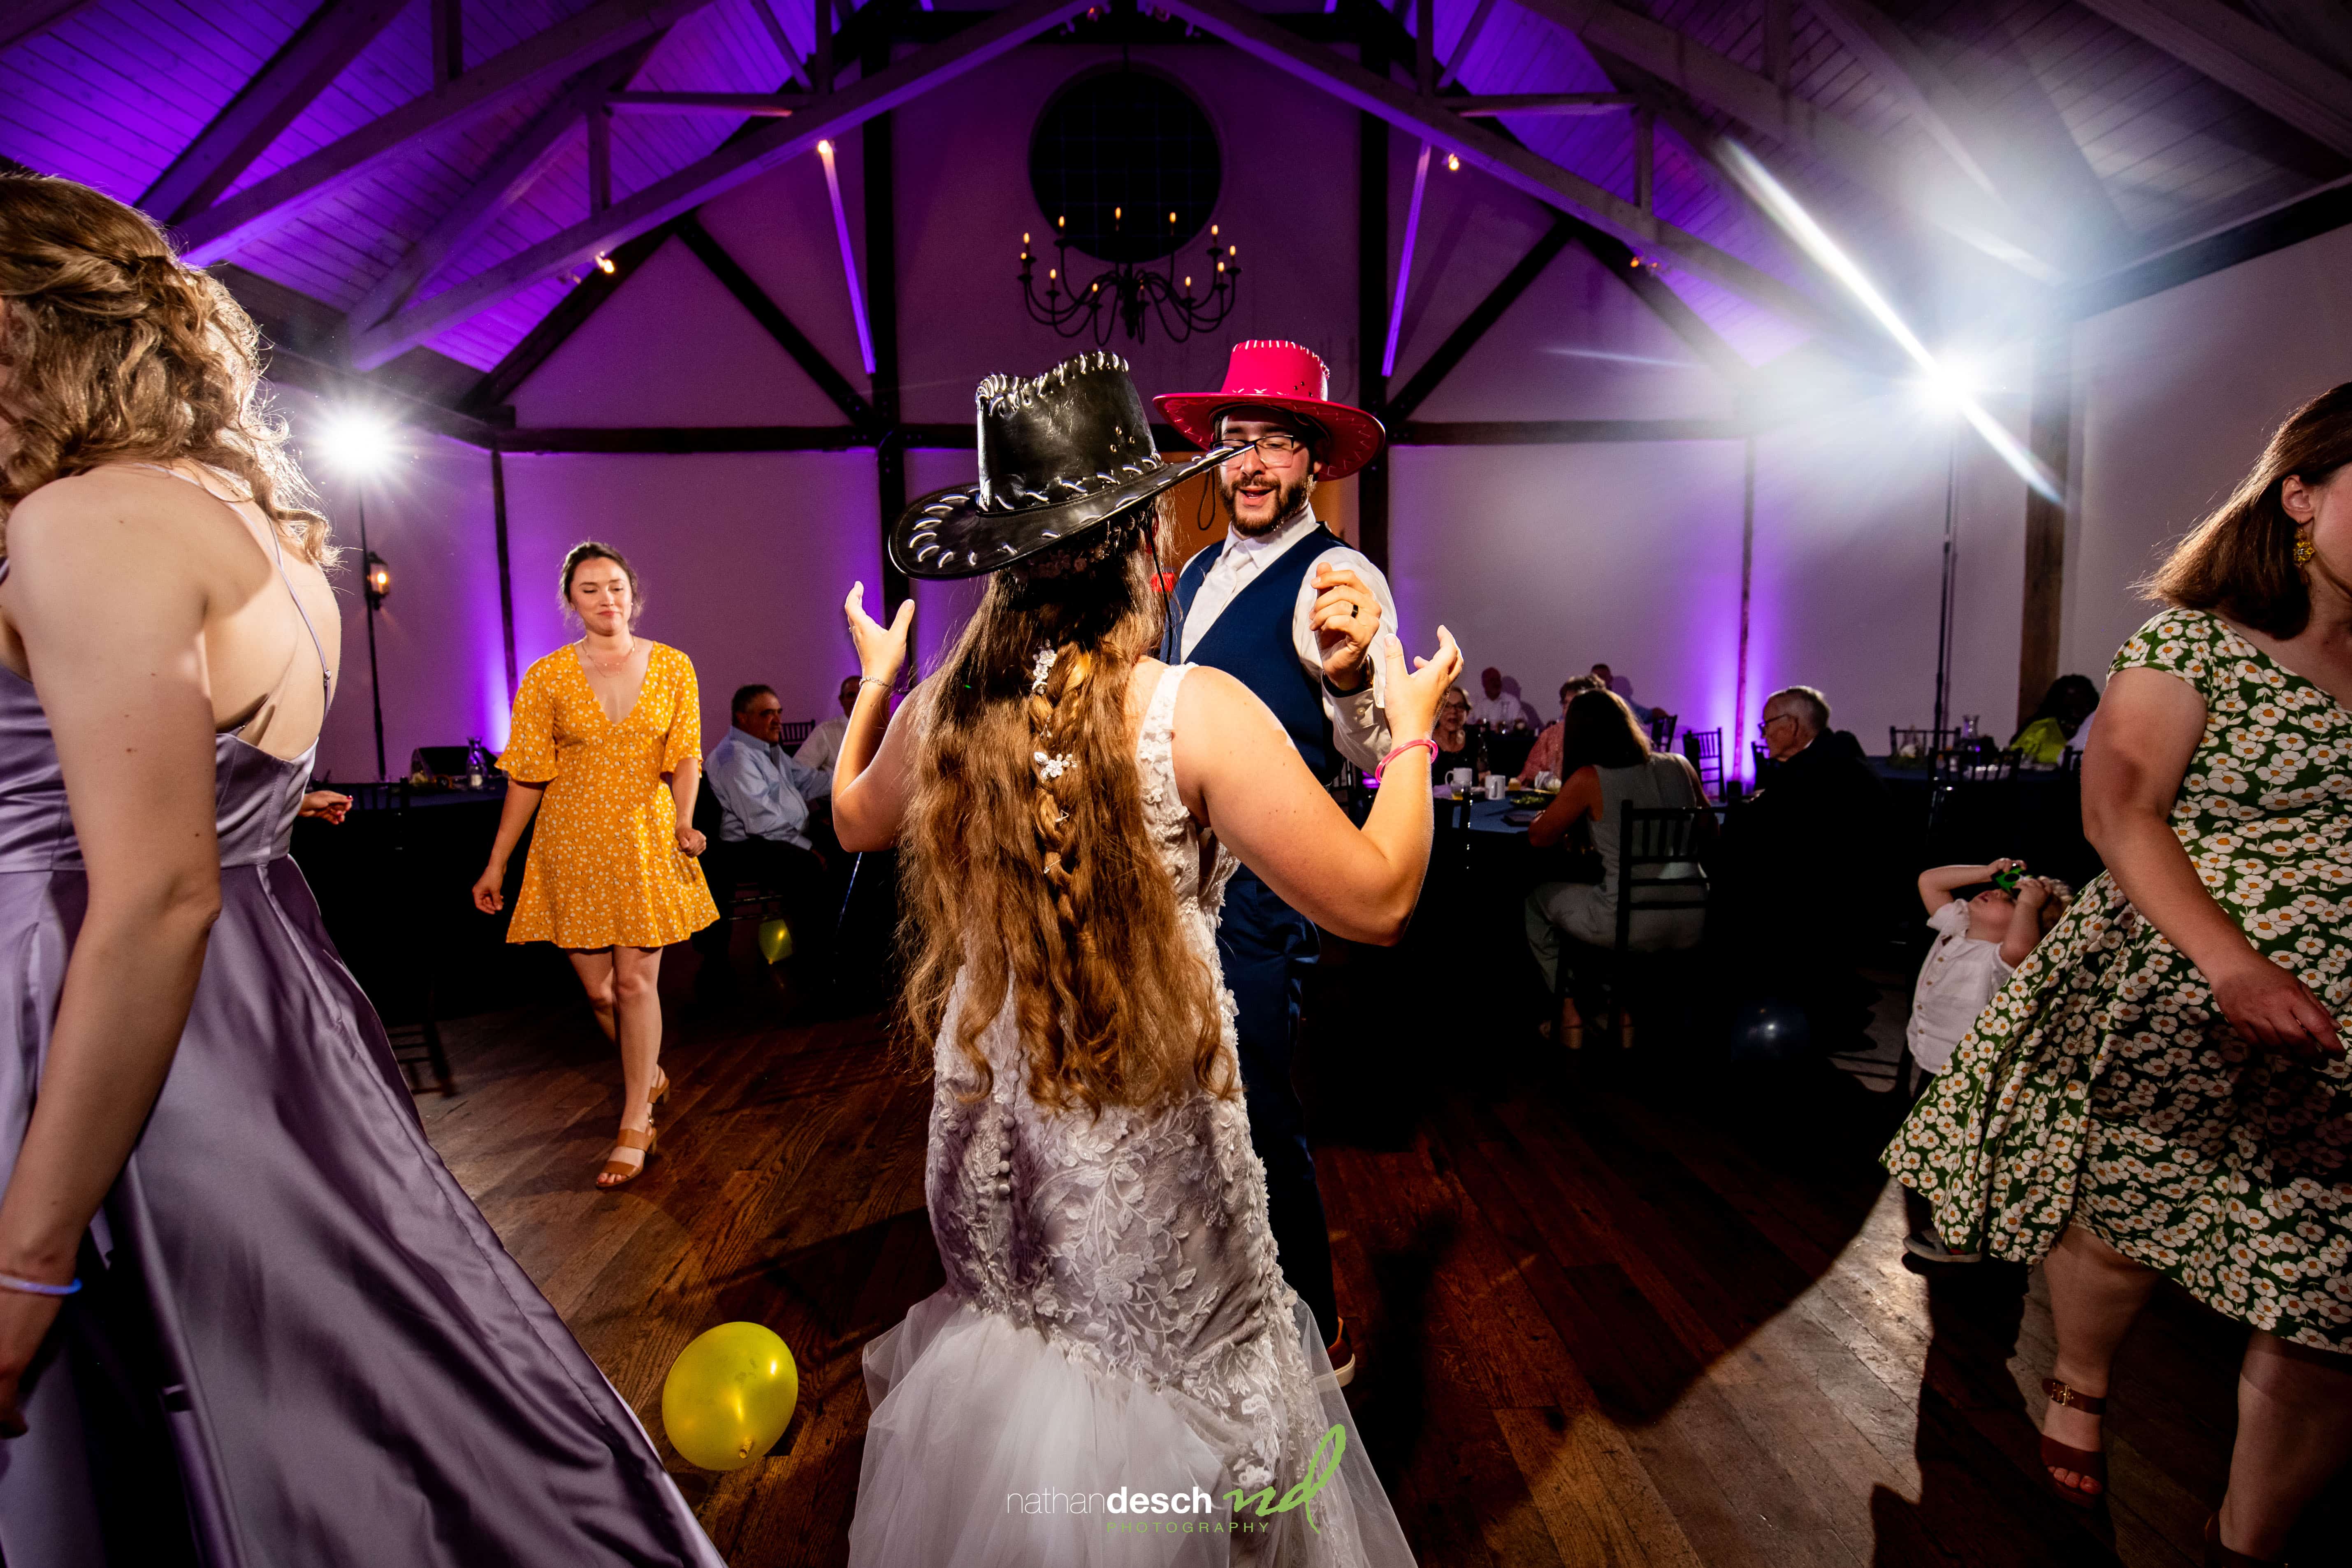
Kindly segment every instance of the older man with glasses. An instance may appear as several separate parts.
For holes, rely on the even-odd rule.
[[[1773,692],[1765,704],[1759,731],[1776,766],[1762,777],[1760,792],[1728,823],[1716,867],[1719,913],[1748,996],[1778,996],[1802,1005],[1817,1048],[1845,1049],[1865,1023],[1868,989],[1857,973],[1874,940],[1885,935],[1899,870],[1892,857],[1885,792],[1852,733],[1832,729],[1828,700],[1813,687],[1794,686]]]
[[[1316,776],[1329,780],[1346,761],[1369,771],[1381,765],[1391,742],[1370,651],[1375,636],[1397,624],[1394,602],[1382,573],[1318,519],[1310,499],[1317,482],[1352,473],[1378,453],[1386,434],[1370,413],[1329,400],[1328,371],[1319,358],[1297,343],[1246,341],[1233,350],[1223,387],[1213,394],[1161,395],[1159,408],[1191,440],[1246,449],[1216,471],[1229,531],[1222,547],[1199,551],[1180,574],[1164,658],[1222,668],[1249,687],[1273,711]],[[1218,937],[1223,977],[1236,1002],[1238,1051],[1254,1143],[1266,1171],[1269,1219],[1285,1276],[1315,1317],[1341,1384],[1352,1378],[1355,1362],[1336,1302],[1327,1226],[1292,1073],[1305,968],[1318,952],[1316,928],[1244,868],[1228,885]]]
[[[796,974],[813,990],[823,991],[828,973],[822,955],[830,944],[835,910],[829,871],[817,849],[810,803],[830,795],[830,773],[811,769],[788,753],[781,743],[782,703],[772,688],[756,682],[738,689],[730,701],[732,726],[709,758],[704,780],[719,811],[719,831],[712,836],[704,866],[723,916],[738,883],[751,879],[780,895],[794,947]],[[697,989],[708,999],[720,1000],[732,992],[734,976],[727,960],[730,921],[723,918],[695,939],[704,961]]]

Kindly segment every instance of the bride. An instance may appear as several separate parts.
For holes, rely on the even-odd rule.
[[[1412,672],[1393,637],[1382,641],[1387,716],[1401,744],[1361,832],[1333,804],[1261,701],[1223,672],[1159,662],[1158,495],[1234,452],[1164,462],[1123,361],[1095,353],[1030,382],[994,376],[980,386],[981,483],[919,501],[893,533],[892,554],[913,576],[994,574],[946,665],[885,723],[887,690],[904,661],[910,605],[885,630],[863,611],[861,584],[845,605],[864,678],[838,765],[835,821],[845,847],[902,847],[908,1019],[936,1076],[926,1190],[948,1284],[865,1352],[871,1415],[850,1544],[852,1564],[1411,1563],[1412,1556],[1334,1384],[1318,1332],[1279,1272],[1238,1081],[1230,999],[1220,984],[1213,935],[1223,886],[1240,861],[1322,925],[1360,942],[1394,943],[1414,908],[1431,849],[1430,742],[1435,705],[1461,666],[1451,635]]]

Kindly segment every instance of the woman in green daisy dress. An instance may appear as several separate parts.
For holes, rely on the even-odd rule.
[[[2166,605],[2118,653],[2083,769],[2084,828],[2108,865],[1984,1013],[1887,1151],[1890,1170],[1933,1202],[1937,1228],[1954,1247],[2045,1264],[2058,1343],[2042,1457],[2063,1497],[2087,1504],[2105,1486],[2099,1431],[2113,1352],[2159,1277],[2253,1330],[2240,1379],[2239,1426],[2227,1498],[2209,1533],[2209,1562],[2259,1562],[2280,1552],[2299,1511],[2352,1453],[2352,1072],[2344,1044],[2352,999],[2352,383],[2292,415],[2239,491],[2181,544],[2150,584]]]

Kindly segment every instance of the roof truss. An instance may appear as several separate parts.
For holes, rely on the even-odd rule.
[[[176,226],[184,256],[201,265],[230,255],[240,242],[280,225],[308,204],[346,187],[384,159],[395,155],[415,140],[446,132],[497,109],[510,94],[562,77],[666,29],[712,0],[604,0],[530,37],[458,77],[226,198],[193,214]]]
[[[2352,157],[2352,79],[2259,24],[2213,0],[2081,0],[2086,8],[2137,35],[2336,152]]]
[[[369,330],[352,344],[355,363],[375,365],[542,280],[589,261],[610,246],[685,213],[698,205],[946,82],[1086,10],[1094,0],[1022,0],[918,54],[822,98],[809,112],[770,122],[509,258]]]

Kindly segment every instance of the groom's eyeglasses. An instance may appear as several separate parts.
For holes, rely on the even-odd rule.
[[[1288,458],[1307,449],[1307,442],[1303,438],[1283,432],[1273,432],[1253,439],[1235,435],[1223,437],[1219,445],[1228,449],[1240,450],[1255,446],[1262,454],[1271,458]]]

